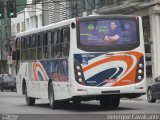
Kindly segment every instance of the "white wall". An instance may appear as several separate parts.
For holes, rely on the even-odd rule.
[[[28,8],[25,8],[25,10],[18,13],[17,14],[17,18],[12,18],[11,21],[12,32],[12,36],[14,36],[19,32],[23,32],[29,30],[34,29],[38,27],[41,27],[42,25],[42,5],[40,4],[35,4],[37,5],[31,5],[26,7]],[[20,26],[20,31],[17,31],[18,23]],[[31,0],[28,0],[29,4],[28,2],[29,5]]]
[[[151,27],[152,35],[151,35],[153,43],[153,56],[152,54],[153,60],[153,76],[154,78],[158,76],[160,76],[160,15],[158,14],[154,14],[152,15],[151,16]]]

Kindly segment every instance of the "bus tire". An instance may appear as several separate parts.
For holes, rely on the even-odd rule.
[[[108,108],[109,106],[108,97],[104,96],[100,98],[100,104],[102,108]]]
[[[26,103],[28,106],[32,106],[35,105],[35,98],[29,97],[28,98],[27,90],[27,86],[25,86],[25,95]]]
[[[116,108],[119,106],[120,102],[120,97],[112,97],[111,100],[111,107]]]
[[[75,104],[80,104],[81,102],[81,100],[77,99],[75,99],[71,101]]]
[[[50,108],[53,109],[57,109],[58,107],[58,100],[57,102],[54,98],[54,92],[52,82],[49,83],[48,93],[48,97],[50,105]]]
[[[119,105],[120,101],[120,97],[117,97],[113,96],[115,97],[109,96],[104,96],[100,98],[100,104],[102,108],[117,108]]]

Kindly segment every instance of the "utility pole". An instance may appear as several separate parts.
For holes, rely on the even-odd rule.
[[[10,57],[11,53],[10,39],[11,37],[11,19],[7,17],[7,1],[12,1],[10,0],[0,0],[1,3],[3,7],[1,10],[1,12],[3,15],[1,16],[0,23],[1,21],[0,28],[0,50],[1,48],[0,58],[1,72],[9,72],[10,74],[11,65],[7,64],[7,59],[9,55]],[[13,1],[15,0],[11,0]],[[11,12],[10,10],[9,12]]]

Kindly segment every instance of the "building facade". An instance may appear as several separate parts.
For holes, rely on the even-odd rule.
[[[0,74],[5,73],[11,72],[10,71],[11,65],[7,64],[8,55],[9,56],[11,56],[11,42],[13,38],[10,36],[12,36],[11,33],[11,19],[9,18],[7,18],[7,11],[5,5],[6,7],[6,4],[7,0],[0,0],[0,1],[4,3],[5,7],[4,5],[4,18],[2,19],[0,19]],[[18,8],[17,6],[17,11],[20,11],[24,9],[24,4],[26,4],[26,0],[15,0],[16,2],[19,6]]]

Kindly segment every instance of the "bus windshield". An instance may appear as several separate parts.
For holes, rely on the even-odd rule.
[[[137,43],[139,40],[139,36],[138,31],[139,33],[137,22],[135,19],[119,19],[121,20],[111,19],[107,20],[103,19],[97,19],[99,20],[85,21],[81,21],[79,25],[80,31],[80,44],[86,46],[110,46],[119,45],[117,46],[126,45],[131,45]]]

